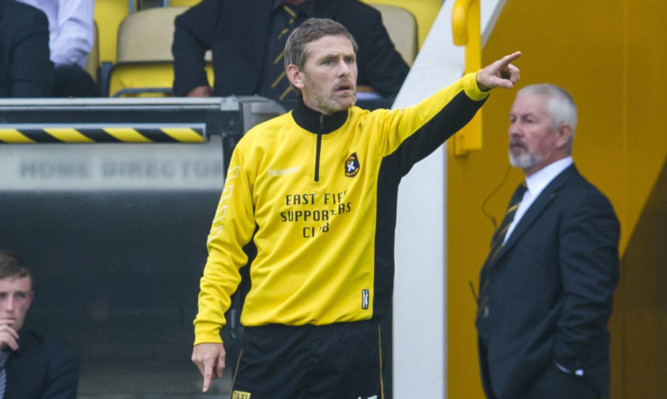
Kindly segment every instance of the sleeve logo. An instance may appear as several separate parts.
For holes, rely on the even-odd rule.
[[[345,162],[345,175],[348,177],[353,177],[357,175],[360,169],[360,164],[357,156],[356,153],[352,153]]]

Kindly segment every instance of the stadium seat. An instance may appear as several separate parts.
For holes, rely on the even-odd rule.
[[[417,21],[411,12],[406,9],[397,6],[382,4],[369,4],[381,13],[383,22],[388,32],[389,36],[393,42],[397,50],[405,60],[407,64],[411,66],[415,58],[418,50]]]
[[[110,74],[108,94],[113,97],[160,96],[172,96],[173,60],[171,49],[175,17],[189,9],[185,6],[170,6],[150,8],[130,14],[124,18],[118,29],[116,61]],[[411,65],[418,51],[417,24],[411,12],[401,7],[382,4],[370,4],[380,12],[390,37],[407,63]],[[208,63],[206,70],[209,81],[214,82],[212,67]],[[206,58],[210,61],[210,52]]]
[[[173,79],[173,57],[171,53],[175,17],[187,10],[187,7],[158,7],[142,10],[127,16],[120,25],[118,33],[117,46],[117,61],[111,72],[109,91],[111,97],[124,97],[171,96]],[[213,74],[211,66],[207,64],[207,72],[209,81],[213,82]]]
[[[202,1],[203,0],[168,0],[170,6],[183,6],[190,7],[195,5]]]
[[[429,31],[439,12],[443,2],[442,0],[412,0],[408,1],[404,0],[361,0],[365,3],[372,5],[390,5],[405,9],[412,13],[416,20],[418,39],[418,48],[421,48],[427,36]]]
[[[118,28],[122,20],[135,10],[130,10],[131,4],[128,0],[95,0],[94,19],[98,27],[99,37],[99,62],[115,63],[116,59],[116,45]]]

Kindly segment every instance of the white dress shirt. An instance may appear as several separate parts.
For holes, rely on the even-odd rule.
[[[527,189],[525,192],[520,204],[506,233],[503,243],[507,241],[516,226],[526,212],[534,201],[548,184],[568,167],[574,163],[572,157],[566,157],[550,164],[531,175],[526,178]]]
[[[36,7],[45,13],[48,19],[50,36],[49,45],[51,53],[50,59],[56,66],[69,65],[78,65],[85,69],[87,57],[93,45],[94,37],[94,0],[17,0],[17,1]]]

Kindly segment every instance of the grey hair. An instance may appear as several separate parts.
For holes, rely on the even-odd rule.
[[[526,95],[533,95],[540,96],[546,99],[546,108],[545,110],[550,117],[553,129],[557,129],[562,124],[567,124],[571,126],[571,134],[567,144],[571,153],[577,122],[577,108],[570,94],[564,89],[556,85],[544,83],[526,86],[518,91],[517,96]]]

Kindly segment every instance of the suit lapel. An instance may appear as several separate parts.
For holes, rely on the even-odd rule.
[[[567,168],[549,183],[530,206],[517,225],[502,249],[498,254],[496,261],[503,257],[503,255],[509,251],[538,219],[539,217],[552,203],[565,183],[571,178],[579,174],[574,164]]]

